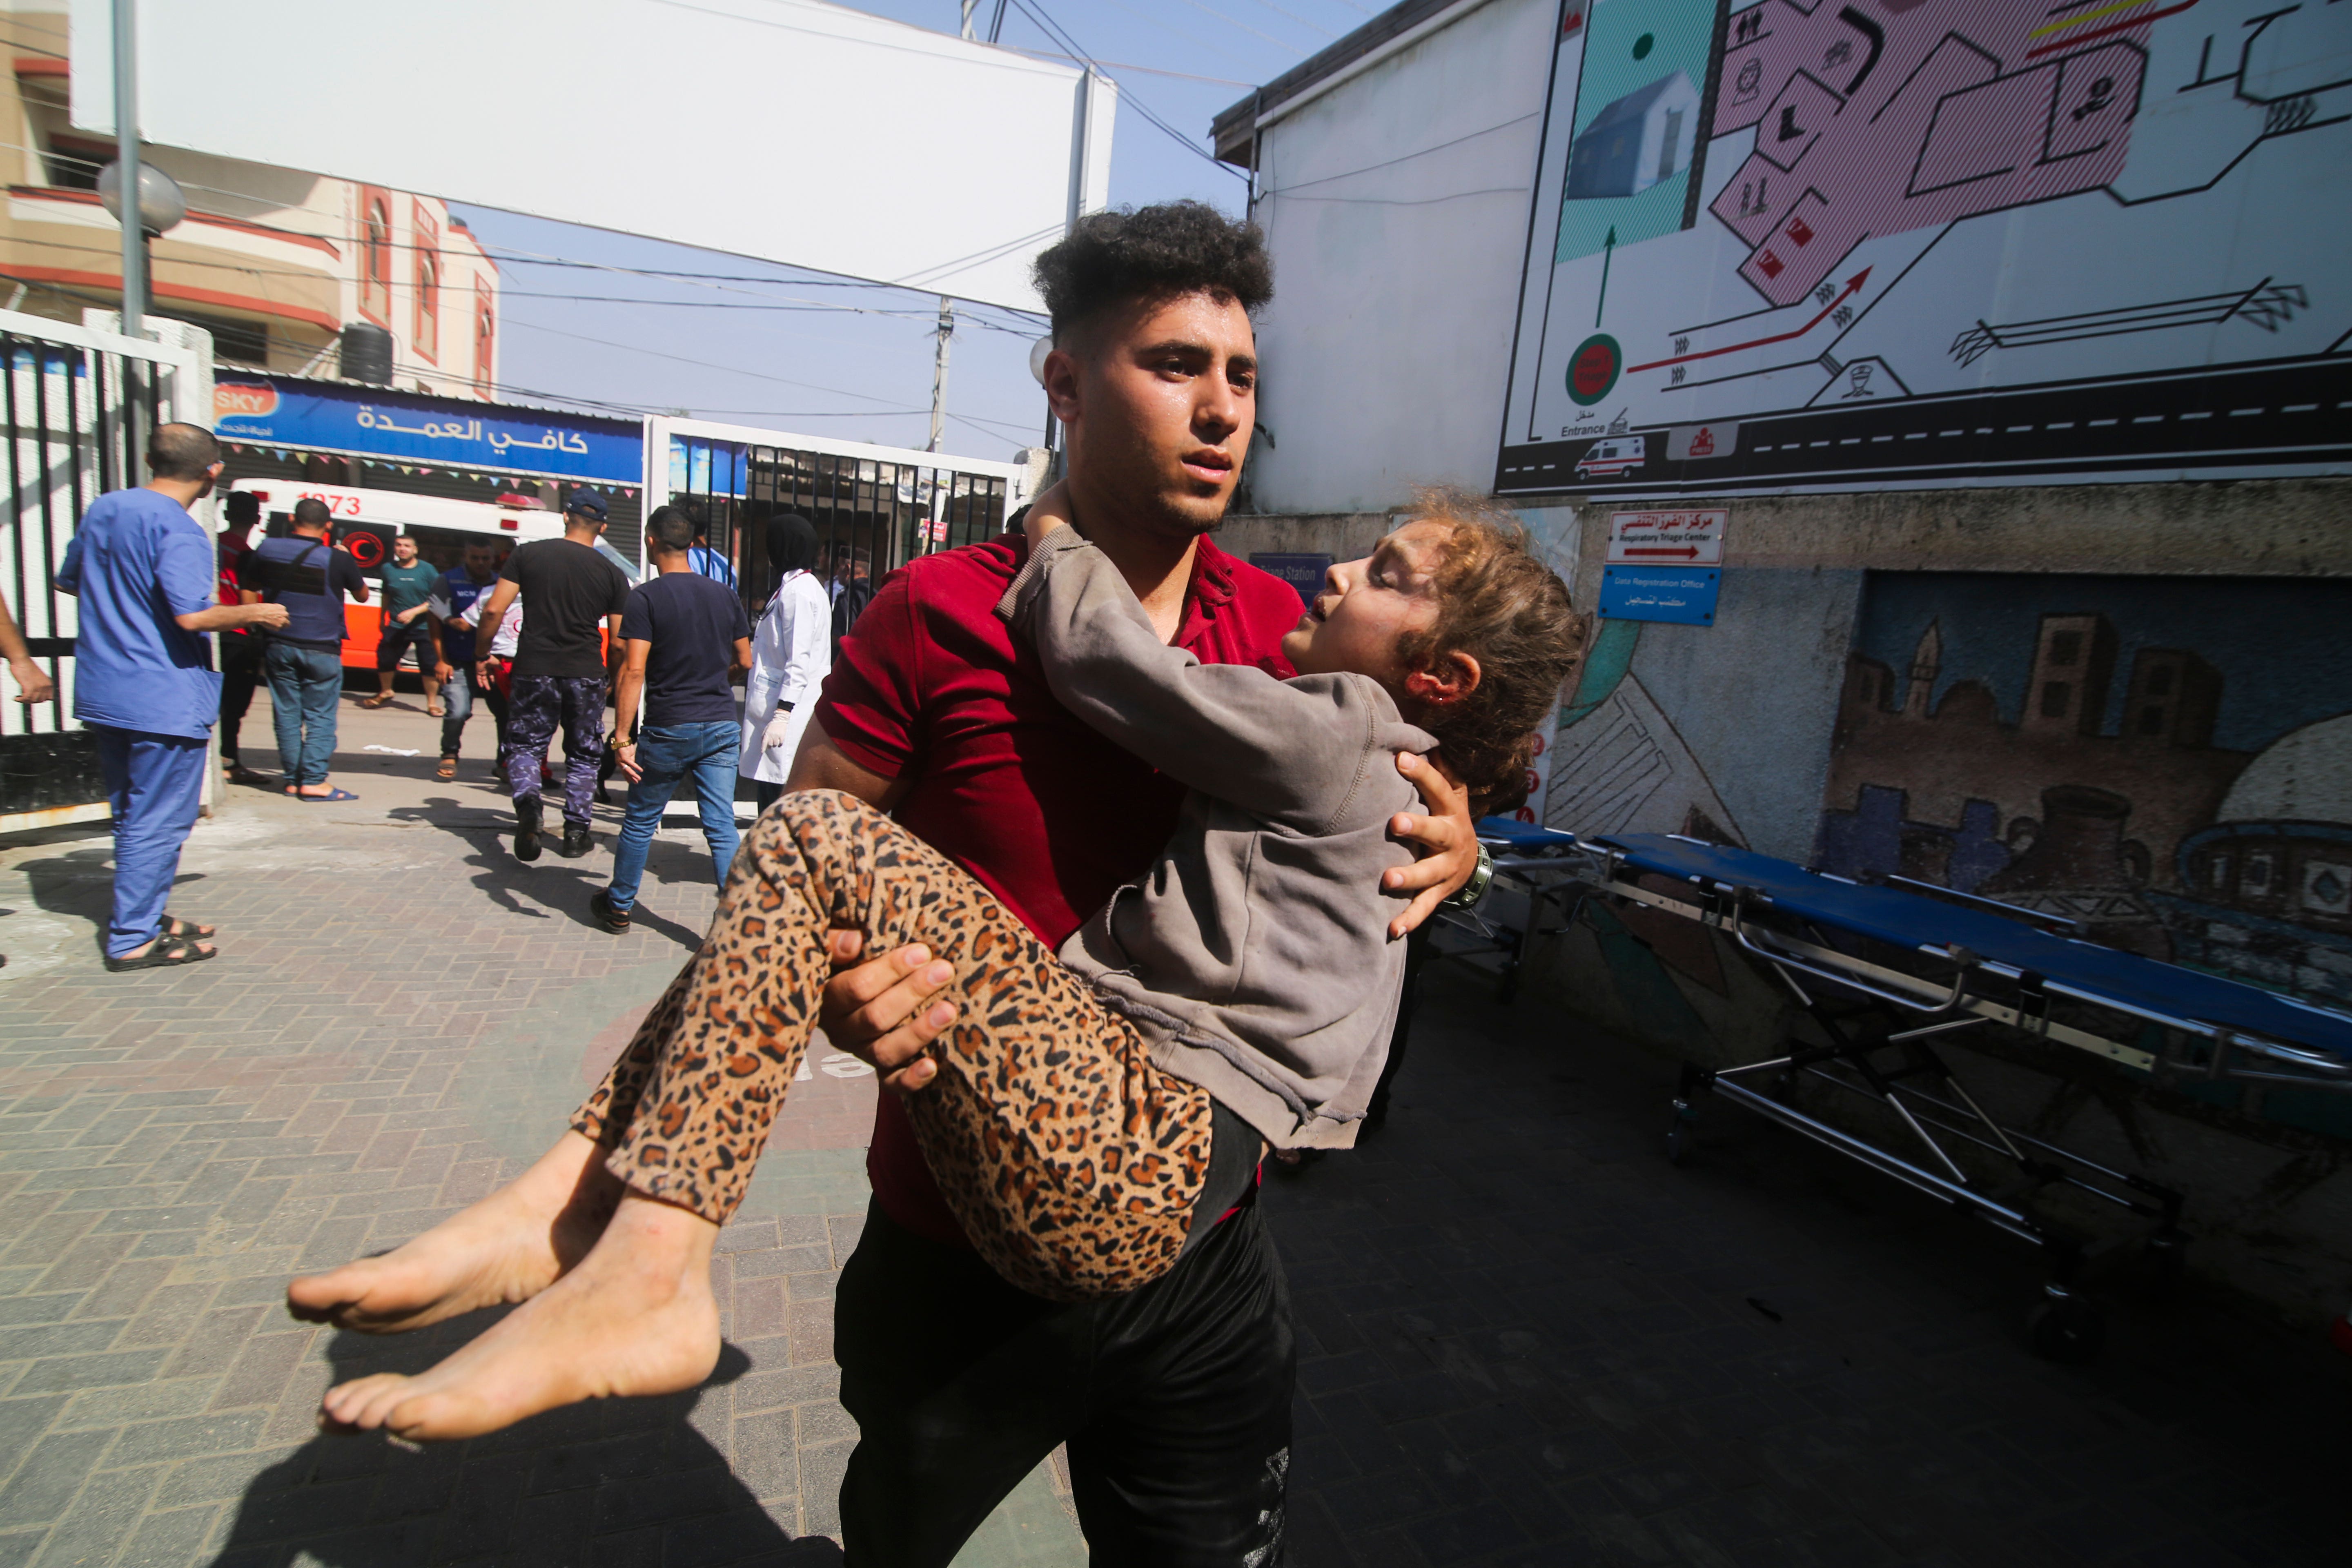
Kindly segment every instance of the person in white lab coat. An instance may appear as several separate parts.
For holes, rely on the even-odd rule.
[[[768,523],[767,560],[782,572],[781,581],[754,630],[752,666],[745,683],[740,775],[753,780],[758,805],[762,811],[781,795],[824,679],[830,672],[832,608],[824,585],[811,571],[817,554],[816,533],[810,521],[790,512]]]

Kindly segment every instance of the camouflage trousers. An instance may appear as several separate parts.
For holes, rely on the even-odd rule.
[[[606,682],[603,677],[566,678],[517,676],[512,679],[508,721],[499,761],[516,802],[535,799],[541,795],[541,770],[559,722],[563,730],[566,762],[563,815],[566,823],[583,825],[590,823],[599,766],[603,755]]]

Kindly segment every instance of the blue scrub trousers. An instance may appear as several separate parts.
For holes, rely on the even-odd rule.
[[[115,858],[112,908],[105,953],[118,959],[158,935],[182,848],[199,811],[207,744],[205,741],[94,724],[111,807]]]
[[[630,784],[608,899],[614,910],[625,913],[634,907],[654,833],[678,784],[690,774],[697,791],[701,826],[714,859],[715,879],[722,886],[740,844],[733,801],[740,744],[740,725],[732,721],[664,728],[642,727],[636,739],[636,763],[644,777]]]

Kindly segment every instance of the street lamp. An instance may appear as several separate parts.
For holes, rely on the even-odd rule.
[[[183,190],[167,173],[143,161],[136,164],[139,224],[137,266],[124,268],[122,318],[126,333],[137,331],[147,309],[151,269],[145,252],[146,242],[169,231],[185,218],[188,208]],[[100,173],[97,187],[101,205],[121,223],[124,223],[121,169],[120,161],[108,163]],[[126,261],[132,242],[125,233]]]

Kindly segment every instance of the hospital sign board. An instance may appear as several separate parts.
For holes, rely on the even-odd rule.
[[[1612,564],[1642,564],[1721,565],[1727,515],[1726,509],[1705,510],[1661,510],[1615,512],[1612,515],[1606,560]]]
[[[1703,626],[1713,625],[1722,575],[1719,570],[1612,565],[1604,567],[1598,612],[1602,618]]]

